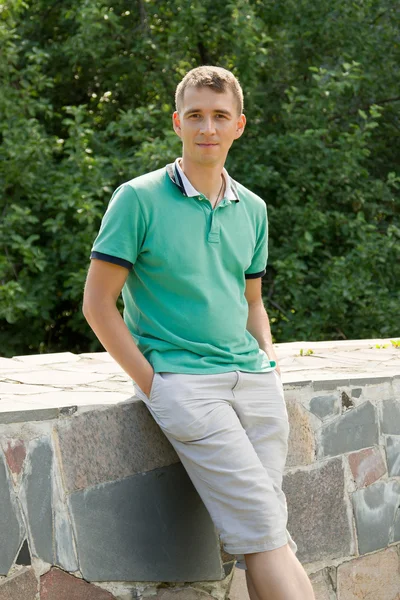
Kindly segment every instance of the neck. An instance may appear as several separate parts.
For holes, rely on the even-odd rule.
[[[222,176],[223,164],[203,165],[199,166],[192,163],[183,157],[179,164],[192,185],[196,189],[210,200],[215,201],[220,191],[223,180]]]

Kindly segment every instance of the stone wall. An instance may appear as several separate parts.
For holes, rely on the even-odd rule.
[[[316,590],[317,600],[353,600],[368,597],[374,600],[400,600],[400,594],[400,452],[400,378],[375,377],[312,383],[301,387],[288,387],[286,395],[293,433],[284,484],[289,510],[288,528],[299,547],[298,556],[310,575]]]
[[[143,403],[132,395],[132,387],[123,371],[105,354],[75,356],[66,354],[0,360],[0,600],[127,600],[151,597],[166,600],[246,600],[247,594],[240,586],[240,574],[233,566],[232,557],[220,552],[218,537],[211,520],[171,446],[152,419]],[[299,547],[298,555],[314,583],[317,600],[400,600],[400,457],[400,370],[397,365],[382,376],[372,373],[368,378],[352,365],[353,376],[340,377],[325,366],[318,377],[305,378],[306,368],[286,376],[285,391],[291,428],[289,453],[284,481],[289,511],[288,528]],[[310,360],[294,349],[291,354],[303,365]]]

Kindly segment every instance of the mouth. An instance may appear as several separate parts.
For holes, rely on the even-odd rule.
[[[197,143],[198,146],[207,148],[210,147],[215,147],[219,145],[216,143]]]

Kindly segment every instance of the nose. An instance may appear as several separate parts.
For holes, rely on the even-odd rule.
[[[201,132],[204,134],[210,135],[215,133],[215,125],[212,116],[208,116],[210,117],[204,117],[204,119],[202,119],[201,128]]]

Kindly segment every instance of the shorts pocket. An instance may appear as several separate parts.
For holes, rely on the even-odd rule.
[[[161,376],[152,392],[149,406],[154,417],[161,428],[165,433],[177,440],[183,442],[189,442],[201,438],[205,433],[207,417],[207,413],[211,410],[215,400],[200,398],[195,395],[185,386],[177,387],[166,381]]]
[[[150,391],[149,396],[147,396],[136,382],[134,382],[134,386],[138,396],[145,402],[147,403],[151,403],[153,398],[154,393],[156,388],[157,382],[159,375],[158,373],[154,373]]]
[[[153,397],[153,396],[155,392],[158,381],[159,375],[158,373],[154,373],[154,374],[150,391],[149,396],[149,400],[151,404]]]

